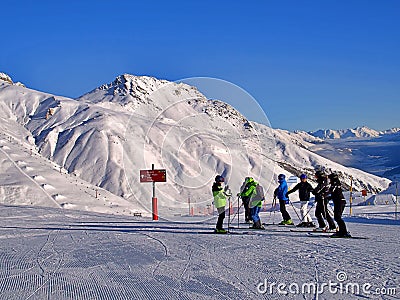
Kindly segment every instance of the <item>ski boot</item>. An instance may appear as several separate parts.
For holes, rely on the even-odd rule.
[[[329,228],[327,227],[316,227],[318,228],[314,228],[313,231],[316,232],[327,232],[325,231]]]
[[[290,219],[283,222],[285,223],[283,224],[288,225],[294,225],[293,221]]]
[[[261,221],[259,220],[253,224],[254,225],[249,228],[252,229],[257,229],[264,230],[265,228],[261,223]]]
[[[290,219],[288,220],[283,220],[283,221],[278,224],[280,225],[294,225],[293,221]]]
[[[215,229],[214,232],[218,234],[225,234],[228,232],[224,229]]]
[[[336,227],[334,228],[326,227],[324,231],[322,232],[327,233],[336,233],[337,231]]]

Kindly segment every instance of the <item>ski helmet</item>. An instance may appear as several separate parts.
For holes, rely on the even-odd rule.
[[[224,182],[224,177],[220,176],[222,175],[217,175],[215,178],[215,182]]]
[[[283,174],[279,174],[278,176],[278,180],[285,180],[285,175]]]
[[[300,179],[307,179],[307,175],[305,174],[301,174],[300,177]]]
[[[330,173],[332,174],[328,175],[329,179],[333,181],[338,181],[339,179],[338,175],[335,173]]]
[[[315,173],[315,177],[320,178],[325,177],[326,176],[324,172],[320,170],[317,170]]]

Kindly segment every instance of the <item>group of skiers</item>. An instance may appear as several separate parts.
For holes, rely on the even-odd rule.
[[[346,225],[342,218],[342,216],[346,203],[338,175],[334,173],[327,175],[321,170],[315,171],[315,178],[318,184],[314,189],[307,180],[307,175],[303,174],[300,175],[300,181],[294,188],[289,191],[284,173],[278,176],[279,186],[274,190],[273,209],[275,208],[277,198],[279,201],[279,205],[283,220],[279,225],[295,225],[286,209],[287,204],[292,204],[289,199],[289,194],[298,191],[301,205],[301,221],[296,227],[308,227],[315,228],[314,231],[335,232],[331,237],[351,237],[347,230]],[[259,215],[262,206],[262,202],[265,201],[263,187],[251,177],[246,177],[237,196],[241,198],[245,213],[245,219],[246,223],[254,223],[250,228],[255,229],[265,229],[261,222]],[[223,223],[225,216],[225,207],[227,203],[227,197],[232,197],[231,192],[228,186],[223,187],[224,179],[220,174],[215,179],[212,189],[214,200],[214,204],[218,212],[218,219],[215,231],[217,233],[227,233],[223,227]],[[308,205],[311,193],[315,195],[315,216],[318,222],[318,227],[313,223],[309,213]],[[328,204],[331,199],[334,203],[334,220],[333,220],[329,213]],[[337,229],[334,221],[339,225]],[[326,226],[325,219],[328,224]]]

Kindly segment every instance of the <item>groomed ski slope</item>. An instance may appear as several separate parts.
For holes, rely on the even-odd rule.
[[[182,217],[174,221],[164,221],[154,222],[149,219],[109,215],[52,208],[0,205],[0,299],[218,299],[398,299],[400,275],[399,223],[388,213],[394,210],[392,206],[363,208],[362,213],[359,217],[346,218],[349,229],[355,236],[368,236],[369,240],[333,239],[322,237],[311,237],[301,232],[291,232],[288,227],[268,226],[266,231],[252,231],[248,234],[216,235],[211,233],[215,220],[196,223],[196,218]],[[362,290],[355,294],[344,291],[334,294],[325,287],[324,294],[301,292],[302,284],[321,285],[339,281],[361,287],[365,284],[370,284],[369,294],[365,294]],[[285,284],[288,295],[279,295],[276,285],[264,294],[260,294],[269,283]],[[275,214],[261,213],[262,221],[271,222]],[[391,293],[395,290],[398,294],[393,296],[381,295]],[[235,233],[250,231],[233,229]],[[300,288],[299,293],[294,293],[297,284]],[[280,218],[277,212],[274,221],[278,222]],[[289,284],[293,290],[289,291]]]

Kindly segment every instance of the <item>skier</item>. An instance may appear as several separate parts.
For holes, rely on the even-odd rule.
[[[244,195],[246,190],[247,191],[250,187],[251,183],[249,181],[250,177],[246,177],[240,189],[240,193],[238,193],[238,196],[241,197],[245,212],[245,222],[247,223],[251,223],[251,212],[249,204],[250,204],[250,197]]]
[[[215,182],[213,183],[212,190],[213,195],[214,199],[214,204],[217,209],[218,213],[218,218],[216,226],[215,233],[224,233],[228,232],[223,228],[223,223],[225,216],[225,208],[227,201],[227,197],[228,197],[232,196],[226,191],[228,190],[228,186],[226,186],[224,190],[222,184],[224,181],[224,177],[220,176],[222,175],[217,175],[215,178]]]
[[[329,190],[326,174],[322,171],[318,170],[315,174],[315,178],[317,179],[318,186],[313,190],[315,197],[316,204],[315,215],[318,221],[319,228],[316,228],[315,231],[322,231],[326,232],[329,230],[336,230],[335,224],[333,220],[329,214],[327,205],[328,205],[329,200],[326,198]],[[326,226],[324,219],[326,219],[328,223],[329,227]]]
[[[294,225],[294,224],[289,214],[286,209],[286,204],[288,203],[289,199],[286,195],[288,191],[288,188],[287,183],[285,179],[285,175],[281,173],[278,177],[279,186],[275,189],[274,194],[274,198],[278,198],[280,207],[280,211],[282,215],[283,221],[279,223],[281,224],[279,225]]]
[[[313,223],[311,218],[308,212],[308,203],[310,198],[310,194],[313,190],[313,189],[309,182],[307,182],[307,175],[303,174],[300,175],[300,180],[301,180],[295,187],[286,193],[286,198],[290,194],[298,190],[299,192],[299,196],[301,203],[301,215],[302,221],[301,223],[296,226],[298,227],[315,227],[315,224]]]
[[[337,174],[333,173],[327,176],[330,180],[329,197],[328,195],[327,200],[332,199],[334,204],[334,218],[337,223],[339,228],[338,232],[334,233],[331,237],[336,238],[344,237],[349,238],[352,236],[348,233],[345,222],[343,221],[342,216],[344,209],[346,205],[346,201],[344,197],[340,181]]]
[[[242,198],[245,197],[249,199],[249,205],[251,213],[251,216],[253,223],[252,229],[264,229],[264,228],[261,223],[261,221],[259,215],[262,206],[262,202],[264,199],[264,194],[262,186],[258,183],[251,177],[249,177],[245,188],[241,195]]]

